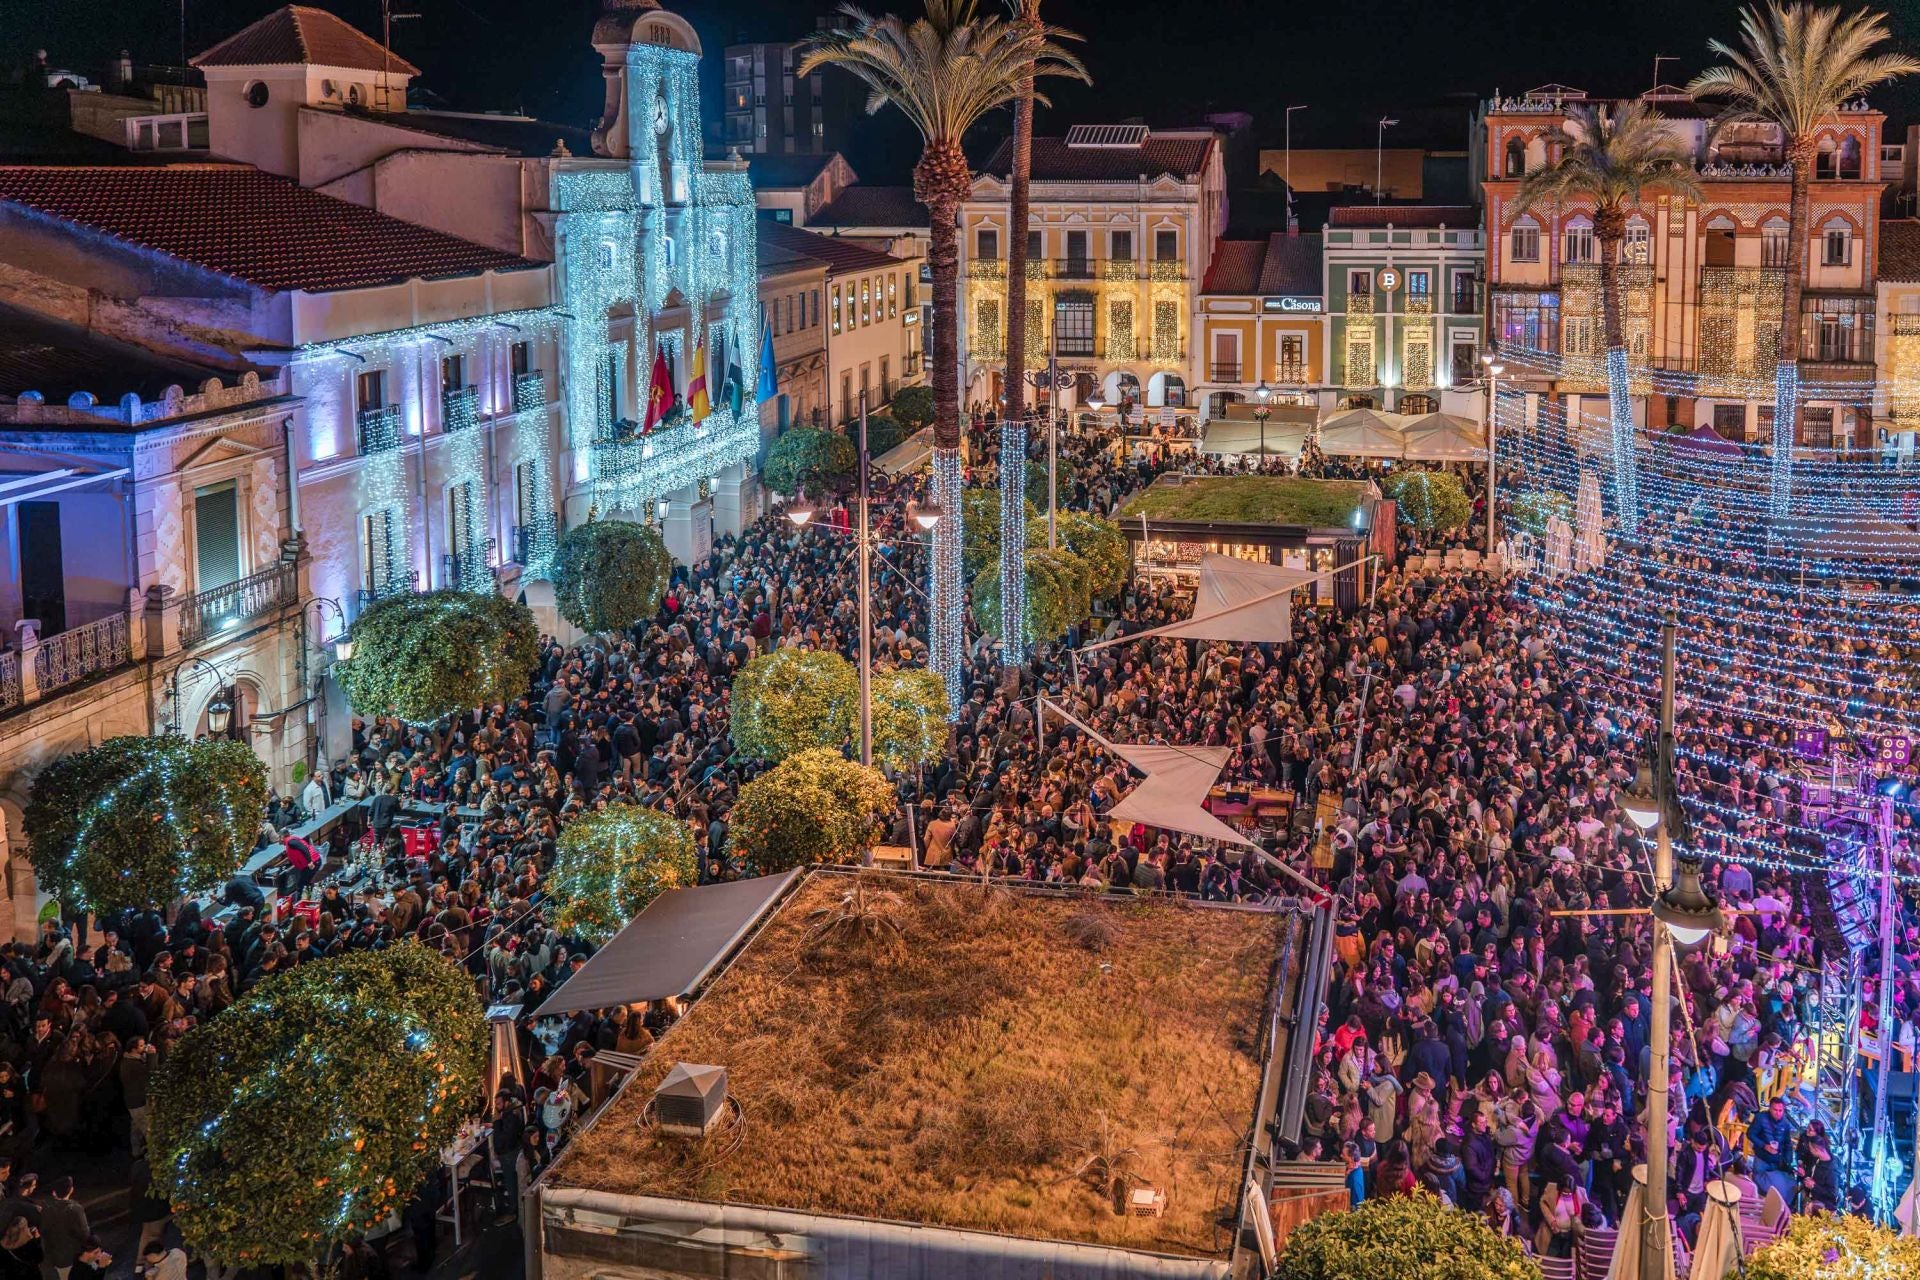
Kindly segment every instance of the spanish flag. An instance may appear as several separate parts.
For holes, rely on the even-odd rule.
[[[692,358],[690,380],[688,390],[688,403],[692,420],[696,425],[709,416],[711,409],[706,382],[706,358],[704,342],[697,341],[696,348]]]

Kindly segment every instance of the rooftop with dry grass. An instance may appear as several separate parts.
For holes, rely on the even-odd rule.
[[[1226,1257],[1259,1082],[1258,1048],[1285,916],[1177,903],[1028,896],[967,882],[815,873],[675,1027],[549,1178],[558,1186],[904,1221],[1199,1257]],[[642,1120],[654,1089],[677,1061],[726,1066],[743,1118],[695,1143],[663,1136]],[[1166,1193],[1164,1217],[1129,1217],[1115,1211],[1129,1189],[1142,1184]]]

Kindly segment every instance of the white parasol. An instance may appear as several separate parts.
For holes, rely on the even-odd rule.
[[[1606,538],[1604,530],[1604,508],[1602,503],[1599,477],[1597,471],[1587,470],[1582,473],[1576,498],[1576,517],[1577,541],[1574,553],[1574,568],[1582,570],[1603,568],[1606,558]]]

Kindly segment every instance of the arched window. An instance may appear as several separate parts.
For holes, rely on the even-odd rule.
[[[1511,177],[1523,176],[1525,172],[1526,158],[1524,142],[1517,138],[1511,138],[1505,148],[1504,176]]]
[[[1861,177],[1861,148],[1858,138],[1849,134],[1842,142],[1838,150],[1837,168],[1839,179],[1857,179]]]
[[[1832,179],[1838,177],[1838,148],[1831,136],[1820,140],[1816,157],[1815,178],[1820,179]]]

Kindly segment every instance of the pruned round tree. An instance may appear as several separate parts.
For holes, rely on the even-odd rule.
[[[1395,501],[1399,515],[1411,527],[1425,536],[1450,532],[1464,527],[1472,517],[1472,504],[1457,477],[1449,473],[1422,469],[1397,473],[1388,479],[1384,487],[1385,495]]]
[[[1479,1215],[1449,1206],[1430,1193],[1367,1200],[1351,1211],[1322,1214],[1301,1224],[1292,1231],[1281,1254],[1278,1274],[1290,1280],[1541,1280],[1541,1270],[1516,1240],[1497,1233]]]
[[[558,545],[551,572],[556,608],[562,618],[582,630],[592,633],[622,631],[657,614],[672,570],[672,559],[658,531],[633,522],[616,520],[597,520],[569,529]]]
[[[1092,571],[1080,557],[1064,546],[1051,550],[1043,546],[1028,550],[1026,564],[1027,617],[1025,638],[1027,643],[1047,643],[1060,639],[1072,625],[1085,621],[1091,614]],[[995,636],[1001,635],[1000,583],[997,574],[983,574],[975,580],[973,595],[974,615],[984,631]]]
[[[1747,1256],[1745,1274],[1748,1280],[1837,1280],[1841,1277],[1920,1277],[1920,1238],[1905,1236],[1854,1215],[1799,1215],[1791,1218],[1786,1233]]]
[[[119,737],[54,760],[34,780],[24,822],[37,882],[67,906],[104,913],[128,907],[163,906],[182,896],[214,888],[233,875],[247,856],[266,813],[266,768],[246,744],[219,738],[192,742],[176,735]]]
[[[776,493],[822,492],[833,487],[853,472],[857,461],[857,451],[854,442],[847,435],[835,430],[812,428],[793,428],[777,439],[769,450],[762,471],[762,478],[770,490]]]
[[[845,759],[836,751],[818,749],[801,752],[743,786],[729,817],[729,847],[758,874],[766,875],[813,863],[851,863],[860,859],[879,839],[881,819],[892,812],[896,798],[892,787],[878,770]]]
[[[891,668],[876,672],[871,681],[873,760],[886,768],[896,769],[934,762],[943,755],[949,735],[948,706],[944,684],[935,673],[923,668]]]
[[[935,416],[934,397],[931,387],[920,385],[901,388],[896,391],[889,406],[890,414],[911,432],[916,432],[932,424]]]
[[[871,414],[867,423],[867,441],[870,456],[876,458],[896,448],[912,435],[914,430],[896,418],[885,414]]]
[[[1085,563],[1090,576],[1089,588],[1094,599],[1109,599],[1124,586],[1132,565],[1131,550],[1125,535],[1114,521],[1084,512],[1063,510],[1056,513],[1056,533],[1060,546],[1071,551]],[[1048,543],[1047,521],[1044,515],[1028,520],[1027,541],[1029,548],[1045,548]]]
[[[539,631],[527,606],[490,594],[442,591],[390,596],[368,606],[351,627],[352,658],[334,667],[354,711],[362,715],[391,715],[409,723],[427,725],[469,708],[508,702],[523,693],[539,660]]]
[[[479,1106],[489,1034],[471,980],[459,966],[410,940],[382,950],[349,952],[273,976],[219,1015],[185,1034],[164,1059],[154,1083],[150,1143],[155,1194],[168,1201],[186,1243],[212,1260],[234,1267],[312,1264],[336,1244],[379,1225],[409,1199],[444,1147]]]
[[[811,748],[840,748],[856,733],[859,701],[858,675],[852,664],[836,653],[821,650],[779,649],[751,660],[733,679],[730,703],[730,731],[735,748],[749,759],[777,762]]]
[[[557,841],[555,858],[546,880],[553,923],[561,932],[599,943],[620,930],[661,893],[697,884],[699,867],[694,840],[685,823],[667,813],[637,805],[619,804],[578,816],[563,829]]]

